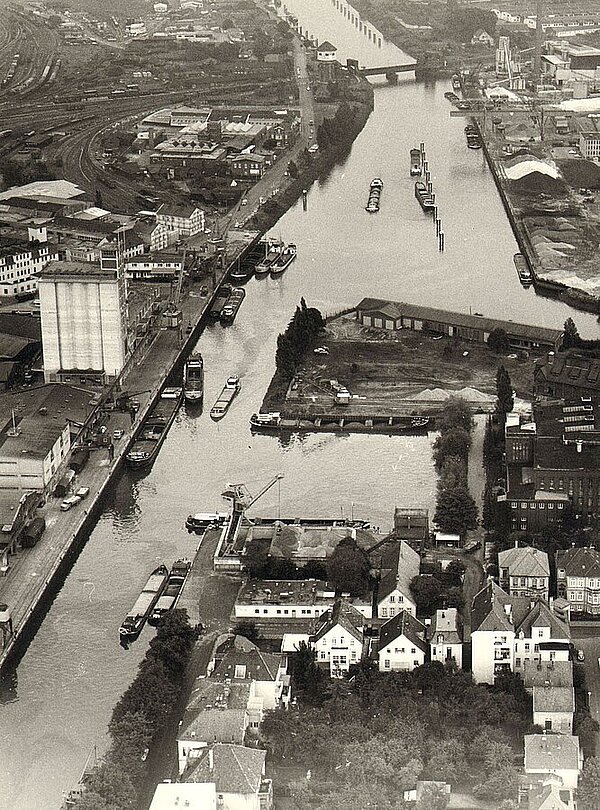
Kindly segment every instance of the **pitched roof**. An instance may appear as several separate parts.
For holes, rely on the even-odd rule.
[[[379,586],[378,595],[378,601],[381,602],[397,589],[406,597],[414,602],[410,589],[410,583],[414,577],[418,575],[420,570],[420,555],[403,540],[391,547],[384,555],[381,565],[382,571],[387,569],[387,573],[382,576]]]
[[[600,552],[594,548],[580,547],[557,552],[556,557],[556,561],[557,569],[565,569],[565,576],[577,576],[581,577],[600,576]]]
[[[523,632],[526,637],[531,637],[531,632],[533,627],[550,627],[550,636],[554,639],[570,639],[570,630],[567,624],[557,617],[545,602],[538,600],[530,609],[524,618],[520,622],[516,622],[516,633]]]
[[[504,605],[511,605],[513,599],[491,579],[473,598],[471,619],[472,627],[472,632],[481,631],[495,631],[499,630],[514,631],[514,627],[505,609]]]
[[[562,687],[571,687],[573,684],[573,665],[571,661],[550,661],[538,662],[527,660],[524,663],[523,679],[525,688],[529,689],[538,686],[543,686],[547,684],[551,686]]]
[[[194,739],[210,743],[214,742],[243,744],[247,722],[247,715],[245,709],[220,709],[198,709],[193,712],[189,713],[187,723],[184,717],[184,722],[178,733],[178,739]]]
[[[260,788],[266,755],[266,751],[258,749],[248,748],[240,745],[216,744],[207,748],[203,749],[197,761],[193,761],[183,775],[183,782],[215,782],[217,793],[234,793],[246,795],[258,794]]]
[[[427,643],[424,641],[425,625],[415,618],[407,611],[402,611],[381,626],[378,648],[378,652],[397,639],[403,636],[425,653],[427,649]]]
[[[531,546],[510,548],[498,553],[498,563],[500,568],[509,568],[509,576],[526,576],[549,577],[550,573],[548,555],[544,552]]]
[[[333,44],[326,40],[319,45],[317,50],[321,52],[327,51],[329,52],[333,51],[337,51],[337,49]]]
[[[517,634],[522,632],[526,637],[531,638],[531,631],[533,627],[550,627],[551,639],[570,639],[570,631],[567,625],[556,616],[545,602],[538,600],[532,605],[530,597],[522,597],[510,596],[491,579],[473,598],[471,619],[472,627],[472,632],[481,631],[511,631]]]
[[[525,771],[579,770],[580,760],[579,738],[577,736],[534,734],[524,736],[525,754]]]
[[[533,686],[533,712],[560,712],[571,713],[575,712],[574,691],[573,687]]]
[[[320,616],[316,623],[315,633],[311,637],[311,641],[315,643],[334,627],[340,626],[358,640],[362,642],[363,634],[364,618],[362,614],[348,602],[343,599],[337,599],[332,609],[329,609]]]
[[[437,610],[432,620],[430,628],[430,637],[431,643],[436,643],[438,634],[443,634],[443,643],[450,644],[459,644],[462,642],[460,630],[460,625],[457,608],[446,608],[441,610]]]
[[[549,382],[565,384],[570,387],[590,389],[600,392],[600,359],[561,353],[550,356],[546,356],[535,361],[534,372],[534,381],[541,377]],[[595,133],[596,137],[600,134]]]
[[[568,810],[572,805],[569,800],[569,793],[568,791],[564,802],[561,796],[561,789],[554,781],[539,787],[539,788],[531,788],[528,799],[528,810]]]
[[[216,679],[222,679],[229,678],[233,681],[245,680],[268,681],[276,681],[281,662],[280,655],[265,653],[255,647],[249,650],[230,649],[217,664],[211,676]]]

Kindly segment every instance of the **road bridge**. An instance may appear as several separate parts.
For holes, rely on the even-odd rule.
[[[414,72],[416,67],[416,63],[397,65],[391,65],[379,67],[357,68],[355,60],[348,60],[348,67],[352,69],[353,68],[359,73],[364,76],[369,76],[384,75],[390,83],[396,83],[398,74],[405,72]]]

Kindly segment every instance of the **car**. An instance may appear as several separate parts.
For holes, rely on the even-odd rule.
[[[89,495],[90,489],[89,487],[85,486],[81,486],[76,490],[75,495],[75,496],[81,498],[79,499],[83,499],[85,498]]]
[[[433,340],[441,340],[444,336],[441,334],[434,334],[432,337]]]
[[[508,354],[507,357],[509,359],[517,359],[518,357],[519,356],[515,353],[510,353],[512,354]]]
[[[307,85],[306,88],[307,91],[310,91],[310,85]]]
[[[320,347],[316,347],[313,351],[315,354],[328,355],[329,351],[327,347],[322,346]]]
[[[309,122],[309,126],[313,127],[314,125],[314,120],[310,120]]]
[[[267,198],[262,196],[259,199],[259,203],[260,205],[264,205],[267,201]]]
[[[316,153],[319,149],[319,148],[318,144],[314,144],[308,148],[308,152],[312,154]]]
[[[241,206],[244,206],[248,205],[248,201],[247,198],[243,198],[241,201]]]
[[[78,495],[73,495],[68,497],[61,503],[60,508],[61,511],[67,511],[76,505],[82,500]]]
[[[585,661],[585,655],[583,650],[582,649],[578,649],[576,653],[577,661],[581,662]]]
[[[114,440],[118,440],[122,438],[125,432],[121,429],[115,429],[113,432],[113,438]]]

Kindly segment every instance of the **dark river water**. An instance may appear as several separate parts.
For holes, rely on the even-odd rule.
[[[93,743],[103,750],[111,709],[132,679],[150,636],[148,629],[127,653],[118,645],[118,626],[156,563],[192,554],[194,545],[183,526],[187,513],[223,508],[220,494],[228,482],[245,482],[254,493],[277,473],[283,473],[280,500],[274,487],[251,510],[257,515],[322,516],[353,515],[371,520],[384,529],[391,527],[394,505],[433,507],[436,480],[430,454],[432,437],[388,437],[316,435],[293,438],[284,445],[275,437],[251,436],[247,420],[259,406],[273,371],[276,337],[289,320],[301,296],[328,314],[356,303],[364,296],[379,296],[557,327],[572,313],[583,335],[597,333],[596,320],[520,287],[512,260],[517,248],[483,155],[466,149],[462,119],[450,119],[445,82],[424,86],[405,75],[398,86],[379,85],[375,92],[375,110],[345,162],[309,191],[307,212],[298,204],[279,221],[274,233],[298,245],[298,257],[282,278],[249,281],[243,306],[232,328],[209,327],[197,343],[206,365],[206,403],[210,406],[228,375],[239,374],[243,390],[222,423],[181,411],[152,470],[140,481],[125,474],[119,480],[96,527],[21,662],[0,705],[0,810],[50,810],[60,805],[62,793],[76,781]],[[330,39],[340,50],[341,59],[356,54],[357,23],[327,0],[288,0],[289,11],[303,18],[312,36]],[[425,141],[446,236],[446,251],[439,254],[432,226],[415,201],[409,173],[409,148]],[[362,64],[400,64],[407,57],[375,36],[369,45],[360,44]],[[377,174],[385,183],[380,214],[370,217],[364,210],[369,182]]]

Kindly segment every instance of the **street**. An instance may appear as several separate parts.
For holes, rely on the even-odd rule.
[[[576,648],[583,650],[585,657],[583,664],[585,673],[586,685],[589,695],[589,704],[591,715],[596,721],[600,723],[600,667],[599,663],[600,653],[600,637],[594,636],[583,638],[577,638],[577,630],[580,628],[574,627],[572,635]],[[600,628],[596,627],[585,628],[586,632],[598,633]]]

